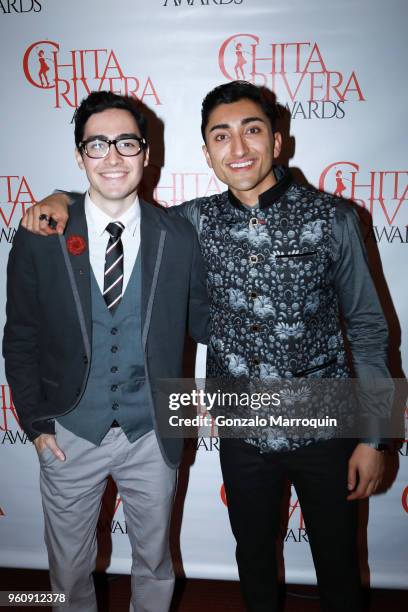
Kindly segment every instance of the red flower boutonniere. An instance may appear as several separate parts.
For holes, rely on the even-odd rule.
[[[87,249],[87,244],[85,240],[82,236],[76,235],[72,235],[66,240],[68,252],[72,255],[80,255]]]

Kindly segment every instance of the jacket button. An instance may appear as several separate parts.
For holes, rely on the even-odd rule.
[[[112,405],[112,410],[118,410],[119,408],[119,404],[116,402],[115,401]]]
[[[249,297],[253,299],[255,299],[257,297],[257,293],[255,291],[251,291],[250,293],[249,291]]]
[[[81,391],[80,388],[77,388],[75,393],[76,397],[79,397]]]
[[[83,358],[83,362],[86,366],[88,363],[88,359],[86,355],[84,355]]]
[[[256,226],[258,223],[258,219],[255,217],[254,217],[250,219],[250,226]]]
[[[258,366],[260,363],[259,357],[258,359],[256,356],[253,360],[253,364],[256,366]]]
[[[255,324],[253,325],[252,326],[252,331],[257,332],[258,332],[260,328],[259,325]]]

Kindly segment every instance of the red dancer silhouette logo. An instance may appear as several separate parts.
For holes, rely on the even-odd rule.
[[[20,430],[22,429],[20,425],[16,410],[12,398],[10,386],[2,384],[4,385],[0,385],[0,397],[1,401],[0,410],[1,415],[0,422],[0,433],[9,431],[17,426]]]
[[[296,495],[296,493],[291,486],[291,494],[289,504],[289,513],[288,518],[292,528],[296,527],[299,529],[304,529],[305,525],[304,526],[304,521],[303,514],[301,509],[299,500]]]
[[[244,66],[247,62],[244,56],[245,51],[242,50],[242,43],[238,43],[235,45],[236,63],[234,69],[237,80],[246,80],[246,76],[244,70]]]
[[[39,63],[40,67],[38,75],[40,82],[42,87],[50,88],[51,86],[49,82],[47,74],[50,69],[49,65],[44,57],[44,52],[41,48],[38,52]]]
[[[339,197],[343,197],[343,193],[346,189],[346,185],[344,183],[342,179],[342,171],[337,169],[336,174],[336,189],[334,193],[334,195]]]

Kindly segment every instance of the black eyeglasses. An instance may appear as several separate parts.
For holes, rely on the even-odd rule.
[[[130,157],[139,155],[141,151],[147,147],[147,143],[145,139],[141,137],[135,136],[128,137],[126,136],[111,140],[100,136],[98,137],[93,137],[85,141],[79,143],[79,148],[85,151],[86,155],[91,158],[96,159],[104,158],[108,154],[111,145],[114,145],[117,152],[121,155],[126,157]]]

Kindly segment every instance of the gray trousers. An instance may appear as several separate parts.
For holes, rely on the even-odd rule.
[[[54,612],[97,612],[97,608],[92,573],[95,568],[97,552],[96,528],[108,475],[114,479],[123,502],[123,508],[132,550],[131,586],[132,592],[130,612],[168,612],[174,587],[174,576],[169,547],[169,524],[175,484],[176,472],[165,464],[159,449],[155,433],[150,432],[132,444],[120,428],[111,428],[99,447],[75,435],[56,422],[56,436],[58,445],[66,455],[66,462],[61,462],[47,449],[40,454],[40,482],[45,522],[45,539],[48,551],[52,591],[65,593],[70,603],[68,607],[53,607]]]

